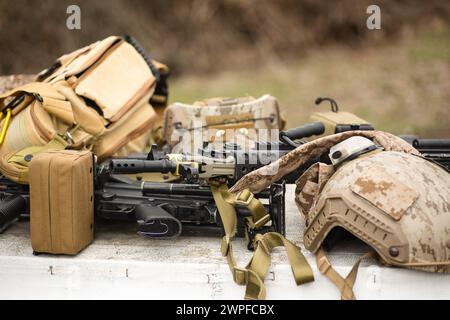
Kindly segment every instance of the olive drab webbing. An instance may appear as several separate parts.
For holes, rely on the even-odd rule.
[[[288,240],[279,233],[271,232],[264,234],[256,234],[253,243],[255,249],[255,253],[245,268],[238,267],[234,255],[232,242],[236,234],[237,222],[235,206],[246,206],[252,215],[246,220],[248,230],[256,231],[270,221],[270,217],[263,205],[249,190],[244,190],[236,194],[230,193],[226,184],[217,185],[211,182],[210,186],[225,230],[225,235],[222,240],[221,251],[223,256],[226,257],[235,282],[239,285],[246,285],[245,299],[265,299],[266,294],[264,281],[271,263],[271,253],[274,248],[284,246],[290,263],[295,280],[297,285],[313,281],[314,279],[313,273],[306,259],[301,252],[301,249]]]

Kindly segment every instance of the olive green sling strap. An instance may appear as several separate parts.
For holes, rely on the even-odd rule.
[[[223,237],[221,249],[223,256],[227,257],[228,263],[234,280],[237,284],[246,286],[245,299],[265,299],[266,294],[265,289],[264,280],[271,264],[271,253],[275,247],[284,246],[290,263],[295,280],[298,285],[309,282],[314,280],[313,272],[306,259],[299,248],[279,233],[271,232],[264,234],[256,234],[254,241],[255,253],[245,268],[238,267],[234,256],[232,242],[236,234],[237,228],[237,219],[235,206],[244,206],[250,211],[251,216],[246,219],[247,227],[251,230],[256,231],[270,221],[270,216],[260,201],[254,197],[250,191],[245,190],[237,194],[233,194],[228,191],[228,187],[224,184],[218,186],[211,183],[211,188],[225,231],[225,236]]]

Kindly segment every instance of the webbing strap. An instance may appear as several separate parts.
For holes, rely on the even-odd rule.
[[[40,96],[59,100],[64,101],[65,99],[53,86],[47,83],[33,82],[13,89],[1,95],[0,96],[0,109],[4,107],[4,102],[7,97],[13,96],[17,96],[25,93],[33,95],[38,93]]]
[[[257,234],[255,238],[255,253],[245,268],[238,267],[234,256],[232,241],[236,233],[237,221],[235,206],[238,205],[246,206],[249,210],[252,216],[247,219],[250,228],[259,228],[265,225],[270,219],[262,203],[257,199],[253,195],[250,191],[246,190],[236,195],[229,192],[227,186],[224,184],[220,186],[211,185],[212,193],[224,226],[225,234],[222,241],[221,249],[223,256],[226,256],[234,281],[239,285],[246,285],[246,290],[245,299],[265,299],[266,293],[264,284],[264,280],[271,263],[271,252],[276,247],[284,246],[286,250],[297,285],[315,280],[314,279],[312,270],[298,247],[278,233],[272,232],[263,235]]]
[[[333,268],[326,255],[325,250],[321,247],[318,251],[316,255],[316,260],[319,271],[329,279],[339,290],[341,294],[341,300],[356,300],[353,289],[357,276],[359,267],[362,260],[367,257],[375,257],[375,252],[373,251],[367,253],[358,259],[358,260],[353,266],[351,270],[348,275],[344,278]]]
[[[247,207],[251,214],[248,220],[249,226],[250,228],[255,229],[262,227],[270,221],[270,216],[267,212],[263,204],[248,190],[244,190],[236,194],[230,193],[228,188],[226,184],[223,184],[218,187],[214,187],[217,196],[224,200],[226,204],[227,210],[224,204],[220,205],[226,212],[230,211],[230,213],[226,213],[226,219],[231,219],[230,223],[234,226],[236,225],[236,213],[234,207],[237,206],[242,206]],[[218,206],[219,212],[220,212],[219,204]],[[230,229],[230,235],[232,233]]]
[[[274,248],[279,247],[284,247],[286,251],[291,268],[296,284],[299,285],[310,282],[314,280],[313,272],[306,259],[301,252],[299,248],[279,233],[272,232],[262,235],[260,234],[256,235],[255,242],[255,246],[256,248],[255,253],[246,268],[258,275],[260,279],[264,279],[269,269],[271,262],[271,254]],[[250,299],[256,296],[258,288],[251,285],[247,287],[246,298]]]

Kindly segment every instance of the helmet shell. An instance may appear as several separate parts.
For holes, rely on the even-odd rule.
[[[370,154],[342,164],[324,186],[308,215],[309,224],[305,231],[304,240],[306,248],[314,252],[318,250],[328,233],[336,226],[342,227],[372,247],[387,264],[395,265],[430,271],[450,271],[450,173],[436,164],[421,157],[403,152],[384,151]]]

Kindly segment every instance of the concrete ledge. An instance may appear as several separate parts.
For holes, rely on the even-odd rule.
[[[220,257],[220,237],[183,237],[168,241],[155,241],[136,236],[134,225],[102,227],[98,230],[95,242],[76,257],[41,255],[36,257],[32,255],[27,222],[20,222],[0,237],[0,299],[222,299],[243,299],[245,289],[233,283],[225,258]],[[436,274],[379,266],[375,260],[362,263],[355,288],[355,293],[358,299],[450,299],[450,275]],[[306,257],[313,267],[316,281],[299,287],[295,285],[287,260],[282,250],[278,250],[273,256],[273,264],[266,280],[267,299],[340,299],[339,291],[316,269],[314,256],[305,251]],[[347,274],[360,254],[368,250],[357,242],[339,246],[329,258],[341,274]],[[293,202],[293,187],[289,186],[288,191],[287,212],[288,238],[301,245],[302,220]],[[240,264],[245,265],[252,254],[246,250],[244,240],[236,240],[235,251]]]

